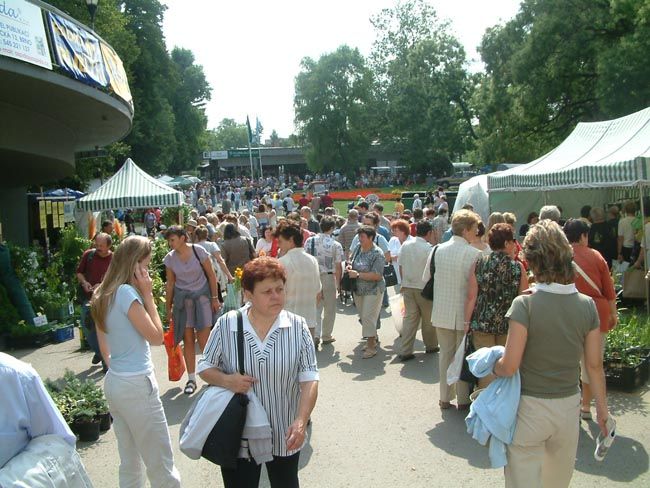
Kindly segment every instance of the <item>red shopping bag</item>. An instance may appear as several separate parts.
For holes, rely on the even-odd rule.
[[[164,343],[168,358],[168,377],[169,381],[179,381],[183,376],[186,370],[186,366],[182,349],[180,344],[174,345],[174,328],[173,319],[170,322],[170,327],[168,331],[164,333]]]

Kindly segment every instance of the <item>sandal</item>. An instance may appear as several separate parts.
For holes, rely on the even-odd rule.
[[[188,380],[185,386],[184,390],[184,394],[189,395],[193,394],[198,386],[194,380]]]
[[[592,420],[592,415],[590,410],[585,410],[581,409],[580,412],[580,418],[583,420],[588,421]]]
[[[373,357],[376,356],[377,352],[376,348],[367,348],[364,353],[362,357],[364,359],[368,359]]]

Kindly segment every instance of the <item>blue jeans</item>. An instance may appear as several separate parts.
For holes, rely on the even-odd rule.
[[[89,303],[85,303],[81,305],[80,320],[81,324],[85,336],[89,346],[93,352],[101,357],[97,336],[96,330],[94,322],[90,313],[90,307]]]

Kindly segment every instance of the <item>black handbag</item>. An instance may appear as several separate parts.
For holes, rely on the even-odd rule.
[[[235,393],[209,434],[201,452],[201,456],[215,464],[227,468],[235,469],[237,465],[237,460],[241,444],[242,433],[245,425],[249,399],[246,394]],[[239,373],[244,375],[244,351],[243,320],[241,311],[237,310],[237,345],[238,367]]]
[[[347,269],[343,273],[341,279],[341,290],[347,292],[356,292],[357,286],[357,278],[351,278]],[[359,246],[353,254],[349,263],[351,265],[356,257],[359,251]]]
[[[435,254],[438,247],[437,244],[433,249],[430,265],[430,278],[423,288],[421,292],[421,296],[428,300],[433,301],[434,288],[435,266]]]
[[[385,264],[383,271],[383,275],[386,287],[394,286],[398,284],[397,274],[396,274],[394,266],[391,264]]]
[[[465,353],[460,375],[460,380],[468,383],[473,385],[478,383],[478,378],[472,374],[469,368],[467,357],[475,351],[471,330],[466,334],[465,349]]]

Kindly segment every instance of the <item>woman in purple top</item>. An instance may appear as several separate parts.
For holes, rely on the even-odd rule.
[[[184,344],[184,354],[188,375],[188,379],[183,392],[189,395],[196,391],[195,360],[195,340],[198,339],[199,349],[203,351],[213,325],[213,313],[217,313],[221,305],[218,299],[217,279],[207,251],[202,247],[189,244],[186,231],[181,226],[171,226],[165,234],[171,251],[165,256],[163,261],[166,267],[166,301],[167,317],[174,319],[174,333],[175,345],[182,340]]]

